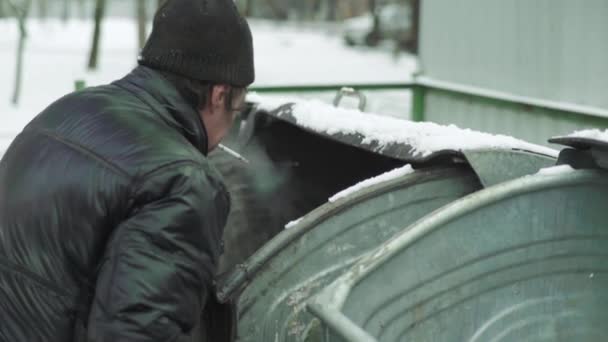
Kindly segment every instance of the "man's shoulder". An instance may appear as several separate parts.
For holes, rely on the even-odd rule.
[[[27,132],[51,134],[64,142],[67,148],[76,147],[110,163],[133,177],[151,172],[168,165],[187,163],[197,164],[207,170],[208,162],[205,156],[178,131],[170,126],[154,113],[154,109],[140,101],[129,92],[113,84],[90,88],[67,95],[49,106],[26,127]]]

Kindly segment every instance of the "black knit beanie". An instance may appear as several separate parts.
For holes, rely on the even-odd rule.
[[[233,0],[168,0],[156,13],[151,34],[143,49],[138,62],[143,65],[156,69],[170,72],[198,80],[244,87],[253,83],[255,76],[252,37],[250,29],[246,21],[238,12]]]

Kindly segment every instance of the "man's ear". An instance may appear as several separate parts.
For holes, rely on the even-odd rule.
[[[212,89],[211,94],[210,103],[213,110],[218,110],[222,108],[226,108],[226,102],[228,99],[228,85],[215,85]]]

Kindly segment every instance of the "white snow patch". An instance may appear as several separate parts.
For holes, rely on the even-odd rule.
[[[537,175],[541,175],[550,176],[559,175],[569,173],[575,171],[570,165],[558,165],[560,166],[556,166],[540,169],[537,173]]]
[[[608,130],[593,129],[589,129],[587,130],[575,131],[575,132],[568,135],[567,136],[567,137],[576,138],[585,138],[603,141],[608,143]]]
[[[290,222],[285,225],[285,229],[289,229],[294,227],[300,223],[303,219],[304,218],[300,218],[296,220]]]
[[[341,108],[337,108],[317,100],[282,99],[269,99],[255,94],[252,98],[260,102],[260,107],[267,110],[274,110],[280,105],[290,102],[294,103],[292,113],[298,124],[314,131],[331,135],[341,133],[347,135],[362,135],[364,144],[378,143],[380,150],[387,145],[396,143],[405,144],[412,146],[416,155],[424,157],[441,150],[453,150],[458,151],[488,149],[516,149],[534,152],[556,157],[557,151],[550,148],[526,142],[509,136],[489,134],[468,129],[462,129],[454,125],[445,126],[428,122],[416,122]]]
[[[395,169],[375,177],[365,180],[342,191],[336,194],[329,199],[329,202],[335,202],[340,199],[348,196],[365,188],[391,180],[414,172],[413,168],[409,165],[405,165],[405,166]]]

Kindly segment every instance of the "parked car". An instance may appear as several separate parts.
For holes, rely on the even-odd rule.
[[[360,45],[371,46],[376,46],[382,41],[392,41],[402,48],[408,49],[413,41],[413,24],[411,7],[403,4],[388,4],[377,9],[378,30],[374,30],[374,14],[370,13],[349,19],[344,22],[343,37],[346,44],[350,46]]]

